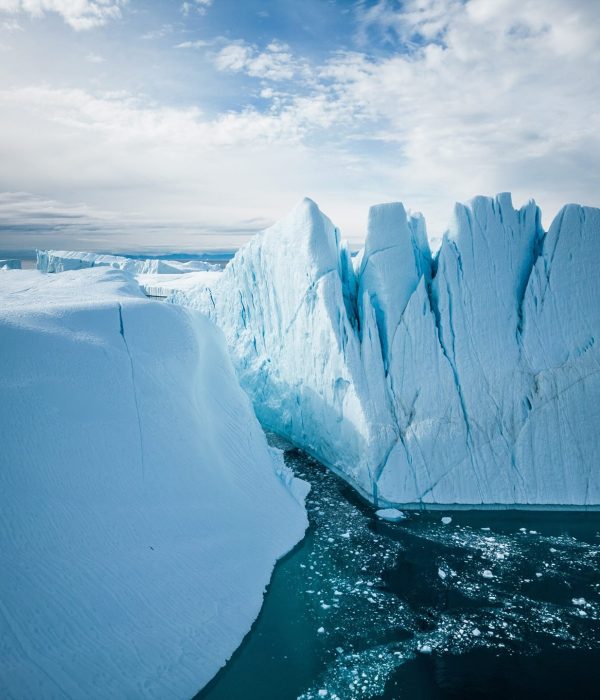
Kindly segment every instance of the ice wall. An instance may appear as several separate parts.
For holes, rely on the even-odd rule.
[[[600,503],[600,442],[595,437],[600,427],[600,392],[595,335],[600,332],[599,283],[593,269],[600,253],[600,212],[570,204],[558,216],[547,235],[541,227],[539,210],[533,202],[515,211],[508,193],[494,198],[480,197],[457,207],[438,254],[432,261],[422,216],[408,216],[400,203],[372,207],[365,246],[353,264],[337,230],[311,200],[304,200],[288,217],[259,235],[238,252],[219,279],[204,287],[174,294],[173,301],[201,308],[223,328],[237,369],[263,423],[293,440],[342,474],[373,502],[400,504],[590,505]]]
[[[137,274],[179,274],[200,271],[217,271],[221,268],[217,265],[198,260],[184,262],[172,260],[150,259],[140,259],[111,255],[73,251],[37,250],[37,269],[43,272],[52,273],[95,267],[106,266]]]
[[[276,559],[290,550],[302,536],[307,523],[303,502],[306,485],[289,474],[279,453],[270,449],[245,393],[240,389],[221,334],[209,320],[192,311],[145,299],[131,275],[105,267],[53,275],[21,270],[0,275],[0,343],[2,362],[0,377],[0,697],[6,698],[191,698],[231,655],[257,615]]]

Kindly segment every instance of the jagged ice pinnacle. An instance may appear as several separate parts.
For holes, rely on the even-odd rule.
[[[371,208],[365,247],[353,260],[337,229],[312,200],[304,199],[286,218],[251,239],[211,285],[173,294],[172,301],[202,309],[223,329],[243,388],[249,393],[262,424],[282,434],[338,472],[374,503],[393,505],[425,504],[574,505],[600,504],[600,445],[596,437],[600,420],[600,362],[594,336],[600,331],[600,285],[595,268],[600,252],[600,210],[576,205],[564,206],[546,234],[542,228],[539,208],[532,202],[515,211],[508,193],[493,198],[479,197],[457,207],[438,254],[432,257],[421,215],[407,216],[402,204],[385,204]]]

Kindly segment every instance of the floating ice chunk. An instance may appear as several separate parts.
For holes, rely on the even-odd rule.
[[[432,652],[432,647],[428,644],[424,644],[419,647],[418,646],[418,651],[423,654],[431,654]]]
[[[321,634],[325,633],[325,628],[323,627],[319,627],[317,631],[317,633]]]
[[[471,633],[472,633],[473,636],[478,637],[481,635],[481,631],[477,628],[474,628]]]
[[[439,568],[438,569],[438,575],[443,581],[447,576],[446,572],[443,569]]]
[[[484,570],[483,569],[482,576],[485,578],[489,579],[493,578],[493,574],[491,570],[486,570],[488,569]]]
[[[578,597],[580,598],[574,598],[572,599],[572,603],[577,606],[582,606],[586,605],[586,599],[582,597]]]
[[[319,697],[325,697],[328,695],[328,691],[325,689],[319,689],[318,693]]]
[[[445,516],[441,518],[441,522],[446,525],[451,523],[452,521],[452,517],[448,516]]]
[[[394,522],[402,520],[407,517],[403,511],[394,508],[378,509],[375,514],[378,518]]]

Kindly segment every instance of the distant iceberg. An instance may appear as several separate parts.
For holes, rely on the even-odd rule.
[[[508,193],[494,198],[480,197],[457,207],[438,254],[431,256],[422,216],[408,216],[400,203],[372,207],[364,250],[352,258],[337,229],[310,199],[303,200],[285,219],[254,237],[210,284],[173,293],[171,301],[203,310],[223,329],[239,376],[263,424],[294,442],[335,470],[376,505],[600,505],[600,358],[596,335],[600,335],[600,279],[596,271],[600,253],[600,210],[576,205],[564,206],[547,233],[541,228],[539,208],[532,202],[515,211]]]
[[[201,271],[218,271],[222,268],[218,265],[199,260],[194,260],[183,262],[171,260],[135,258],[120,256],[72,251],[36,250],[37,260],[37,269],[43,272],[53,273],[86,268],[106,266],[137,274],[180,274]]]
[[[308,487],[284,466],[281,452],[269,447],[246,394],[239,387],[221,332],[208,319],[191,310],[147,300],[130,274],[105,267],[53,275],[28,270],[0,274],[0,344],[3,362],[0,377],[0,638],[2,642],[1,698],[75,698],[191,697],[206,684],[232,654],[258,614],[275,561],[300,541],[308,523],[303,503]]]

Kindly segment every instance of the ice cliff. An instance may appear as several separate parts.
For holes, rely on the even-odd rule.
[[[136,274],[178,274],[202,271],[217,271],[221,268],[217,265],[198,260],[184,262],[173,260],[135,258],[84,252],[47,250],[36,250],[37,260],[37,269],[43,272],[53,273],[93,267],[107,266]]]
[[[106,267],[51,275],[19,270],[0,272],[0,571],[0,696],[4,698],[190,698],[207,682],[234,651],[256,617],[275,561],[299,541],[307,524],[303,503],[306,485],[287,472],[279,452],[270,449],[245,393],[240,389],[220,331],[200,313],[145,299],[132,275]]]
[[[600,210],[576,205],[564,206],[546,234],[540,224],[540,211],[533,202],[516,211],[507,193],[494,198],[480,197],[457,207],[439,252],[432,258],[422,216],[408,216],[401,204],[385,204],[371,208],[365,247],[353,260],[337,229],[310,199],[303,200],[288,217],[251,239],[211,284],[173,294],[172,301],[204,310],[223,329],[242,384],[251,397],[262,423],[292,440],[340,473],[372,501],[379,504],[600,505],[600,358],[594,337],[600,332],[600,283],[595,269],[600,255]]]

